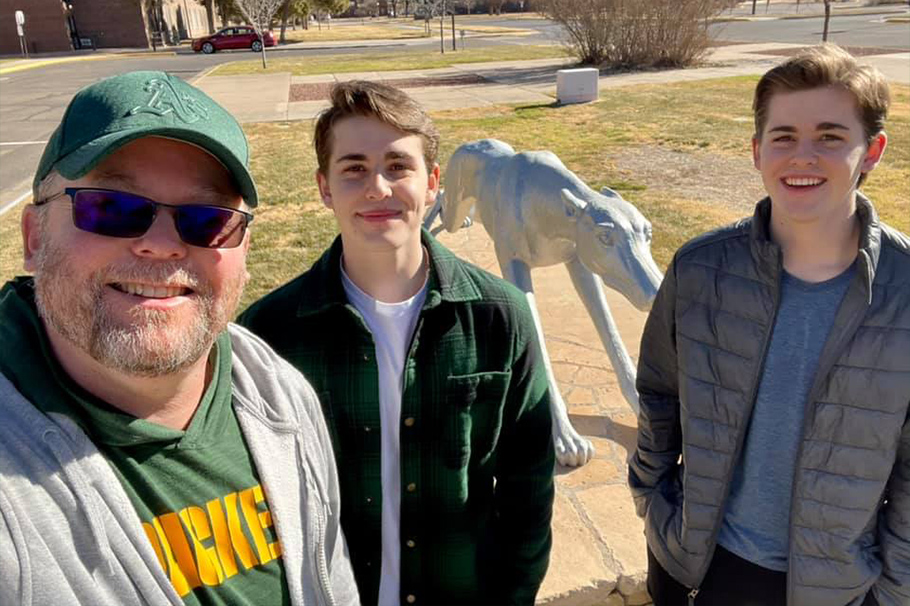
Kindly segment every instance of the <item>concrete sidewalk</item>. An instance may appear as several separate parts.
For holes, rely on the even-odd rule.
[[[485,107],[508,104],[550,104],[556,102],[556,71],[572,64],[574,60],[567,58],[454,65],[440,69],[292,76],[288,73],[258,74],[232,76],[204,75],[194,83],[231,111],[242,122],[255,122],[312,119],[327,105],[326,101],[289,101],[290,85],[324,83],[354,79],[381,80],[424,78],[458,75],[474,75],[484,79],[485,83],[453,86],[430,86],[406,89],[408,93],[431,111]],[[780,55],[769,53],[805,45],[773,43],[722,46],[713,49],[706,61],[706,67],[687,69],[651,71],[600,76],[599,90],[633,85],[702,80],[734,76],[761,74],[783,59]],[[910,86],[910,52],[865,56],[860,59],[877,67],[892,81]]]

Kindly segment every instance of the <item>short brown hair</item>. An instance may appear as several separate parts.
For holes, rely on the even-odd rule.
[[[823,44],[799,53],[765,73],[756,87],[753,102],[755,137],[760,138],[767,121],[767,114],[772,96],[780,92],[795,92],[824,87],[839,87],[851,93],[855,99],[859,118],[863,126],[867,144],[878,134],[883,131],[890,103],[889,87],[883,75],[874,67],[859,64],[851,54],[834,44]]]
[[[351,116],[361,116],[374,118],[408,134],[419,136],[423,144],[423,155],[428,171],[436,164],[439,141],[439,134],[429,117],[421,106],[409,96],[397,88],[384,84],[366,81],[351,81],[336,84],[331,91],[331,106],[319,114],[315,126],[314,141],[319,173],[327,174],[331,151],[332,128],[338,121]]]

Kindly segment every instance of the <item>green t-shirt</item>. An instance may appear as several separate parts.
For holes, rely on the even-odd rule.
[[[54,356],[35,307],[32,279],[18,278],[0,289],[0,370],[40,411],[64,413],[80,425],[114,468],[132,502],[163,569],[187,605],[290,604],[280,546],[252,457],[249,453],[232,405],[231,351],[228,333],[219,335],[210,357],[212,378],[187,429],[177,431],[124,413],[81,389],[64,371]]]

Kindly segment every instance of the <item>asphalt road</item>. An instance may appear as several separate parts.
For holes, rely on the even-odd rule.
[[[255,58],[253,53],[246,51],[230,51],[207,56],[184,51],[177,53],[148,54],[140,57],[123,57],[57,64],[11,73],[0,77],[0,211],[11,202],[26,194],[45,142],[59,121],[71,96],[80,88],[103,77],[138,69],[165,70],[185,78],[191,78],[220,63]],[[910,50],[910,24],[885,24],[881,16],[834,16],[831,26],[831,39],[844,45],[886,47]],[[820,40],[821,18],[726,23],[715,27],[718,39],[741,41],[775,41],[811,44]],[[562,36],[561,28],[549,21],[504,19],[484,21],[485,25],[532,28],[537,34],[518,38],[467,39],[470,46],[534,44],[559,41]],[[269,56],[311,56],[317,54],[362,53],[364,48],[270,49]],[[384,50],[399,48],[436,50],[439,39],[424,42],[397,44]]]
[[[717,39],[746,42],[760,42],[817,43],[821,41],[824,21],[822,17],[803,19],[793,19],[758,21],[736,21],[716,24],[710,29]],[[903,49],[910,50],[910,23],[885,23],[885,15],[866,15],[846,16],[836,15],[831,18],[829,25],[829,41],[845,46],[854,46]]]

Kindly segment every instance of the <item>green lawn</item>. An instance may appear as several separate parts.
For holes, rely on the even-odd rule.
[[[214,76],[227,75],[289,72],[293,75],[316,75],[320,74],[402,70],[407,69],[427,69],[447,67],[457,64],[568,57],[568,53],[562,47],[541,45],[484,47],[472,49],[468,41],[468,49],[444,53],[421,51],[377,51],[362,54],[313,56],[298,58],[269,58],[268,69],[263,70],[259,60],[238,61],[222,65],[213,72]]]
[[[654,162],[638,171],[619,168],[616,157],[636,155],[645,158],[671,155],[682,160],[693,159],[693,172],[707,164],[737,167],[724,177],[734,184],[756,179],[749,163],[751,127],[750,102],[756,78],[746,77],[690,83],[631,87],[604,93],[598,103],[560,107],[548,106],[501,107],[437,113],[433,116],[443,138],[439,159],[443,167],[456,146],[484,136],[502,139],[518,150],[550,149],[593,188],[612,186],[650,218],[654,228],[653,254],[659,266],[666,266],[675,250],[688,239],[746,214],[741,208],[732,208],[718,195],[679,194],[686,175]],[[253,170],[260,188],[261,201],[253,227],[253,243],[249,261],[251,278],[242,307],[301,272],[322,252],[336,233],[333,216],[320,205],[313,177],[315,158],[311,144],[312,122],[249,124],[246,129],[252,145]],[[884,221],[910,234],[910,87],[893,86],[894,100],[888,123],[889,144],[884,160],[864,187]],[[21,271],[21,253],[18,243],[18,212],[13,211],[0,218],[0,265],[0,279],[5,280]],[[642,176],[646,168],[651,177]]]

